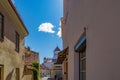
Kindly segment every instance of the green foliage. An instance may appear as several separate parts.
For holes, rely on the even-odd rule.
[[[30,66],[33,68],[34,80],[40,80],[40,72],[39,67],[39,63],[35,62],[29,65]]]

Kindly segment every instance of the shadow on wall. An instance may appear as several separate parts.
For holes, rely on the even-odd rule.
[[[6,80],[12,80],[11,77],[12,79],[12,75],[14,71],[14,69],[7,75]]]

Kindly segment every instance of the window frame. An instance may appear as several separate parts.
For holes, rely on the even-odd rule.
[[[84,28],[84,31],[81,35],[79,39],[74,48],[75,52],[80,53],[78,54],[79,56],[79,80],[86,80],[86,44],[87,40],[86,33],[86,28]],[[85,79],[84,77],[85,75]],[[85,63],[84,64],[84,62],[85,62]]]
[[[20,34],[19,36],[18,32],[14,32],[16,33],[15,36],[15,49],[18,53],[20,50]]]
[[[83,52],[79,52],[79,80],[86,80],[86,50]],[[85,77],[84,79],[84,75],[85,73]],[[85,54],[84,56],[82,55]],[[85,61],[85,62],[84,63],[84,61]]]
[[[3,21],[0,22],[1,26],[1,30],[0,33],[1,31],[0,35],[1,33],[0,37],[0,41],[3,41],[4,39],[4,17],[2,13],[0,13],[0,16],[3,18],[1,20]]]
[[[0,80],[4,80],[4,66],[2,65],[0,65]]]

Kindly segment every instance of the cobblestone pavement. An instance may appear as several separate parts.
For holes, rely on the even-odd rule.
[[[47,77],[44,77],[39,80],[55,80],[55,79]]]
[[[50,80],[54,80],[56,79],[50,78],[47,79]]]

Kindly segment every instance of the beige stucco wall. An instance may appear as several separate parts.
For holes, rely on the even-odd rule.
[[[67,68],[66,70],[67,64],[65,63],[67,63],[65,59],[62,63],[62,76],[63,80],[67,80],[67,73],[68,75]]]
[[[0,4],[0,13],[2,13],[4,17],[4,41],[2,42],[0,42],[0,64],[4,65],[4,80],[15,80],[16,76],[16,68],[19,68],[20,70],[20,80],[23,80],[22,77],[23,79],[23,75],[24,61],[23,55],[24,51],[24,35],[21,35],[21,31],[16,27],[20,27],[12,20],[10,19],[12,18],[8,13],[7,11],[6,13],[6,9]],[[15,51],[15,31],[17,31],[19,33],[20,37],[20,49],[19,53]]]
[[[79,80],[79,76],[78,63],[79,65],[78,59],[79,61],[78,53],[75,53],[74,51],[74,47],[78,40],[85,27],[87,28],[86,32],[87,38],[87,42],[86,57],[87,61],[86,64],[87,68],[86,73],[86,80],[116,80],[120,79],[119,73],[120,71],[119,66],[120,68],[119,60],[120,62],[120,57],[119,59],[120,53],[120,42],[119,44],[120,38],[119,36],[120,32],[120,9],[119,10],[120,6],[119,4],[120,2],[119,0],[68,0],[69,2],[69,7],[68,18],[66,23],[63,27],[62,25],[63,31],[63,46],[65,49],[68,45],[69,47],[68,66],[68,80]]]
[[[24,80],[34,80],[33,71],[32,70],[28,70],[24,72],[24,78],[23,76]]]
[[[57,75],[57,77],[61,77],[62,75],[62,64],[53,64],[50,71],[50,77],[52,78],[56,77],[54,76]]]

